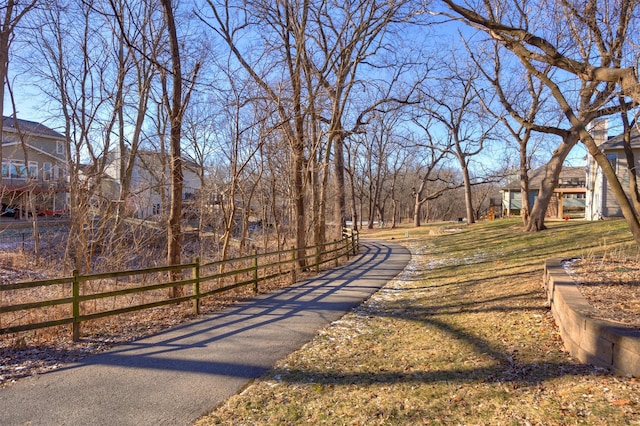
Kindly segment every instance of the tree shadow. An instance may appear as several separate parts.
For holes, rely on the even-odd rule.
[[[111,366],[138,369],[165,370],[254,378],[265,372],[276,360],[285,356],[313,337],[317,329],[339,318],[360,304],[398,274],[409,261],[410,253],[399,245],[376,242],[367,242],[362,245],[362,251],[346,265],[338,269],[324,271],[313,277],[286,288],[245,300],[212,314],[207,315],[139,340],[119,345],[103,353],[91,355],[55,370],[61,372],[93,365]],[[56,353],[49,351],[47,357],[62,357],[67,351],[61,350]],[[211,356],[223,346],[225,353],[219,356]]]
[[[275,378],[279,381],[292,384],[347,385],[365,386],[382,383],[389,385],[400,384],[429,384],[442,383],[453,384],[507,383],[515,388],[533,386],[537,386],[548,380],[564,377],[583,377],[593,375],[600,375],[606,370],[589,365],[570,362],[554,361],[526,362],[518,360],[517,351],[511,352],[499,349],[496,344],[434,317],[442,315],[447,306],[439,306],[432,309],[413,309],[408,319],[421,322],[426,326],[435,327],[456,340],[463,341],[471,346],[474,354],[488,356],[495,361],[489,366],[468,368],[434,369],[425,368],[419,369],[414,368],[391,371],[369,371],[353,372],[287,368],[275,369],[269,372],[269,378]],[[500,312],[501,308],[472,308],[475,304],[465,304],[472,309],[462,310],[471,313],[495,311]],[[390,314],[381,313],[380,315],[397,318],[404,317],[403,312]],[[532,306],[521,309],[547,311],[543,308]],[[455,312],[445,312],[445,314],[452,314]],[[448,350],[443,346],[442,351]],[[509,312],[514,308],[508,308]]]

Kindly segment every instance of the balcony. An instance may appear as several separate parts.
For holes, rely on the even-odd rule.
[[[35,191],[36,193],[49,192],[68,192],[68,182],[64,179],[45,179],[41,177],[35,178],[29,178],[9,176],[2,176],[2,188],[3,192],[16,192]]]

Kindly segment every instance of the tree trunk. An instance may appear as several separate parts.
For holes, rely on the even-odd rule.
[[[398,206],[398,202],[396,199],[392,198],[391,203],[392,201],[392,215],[391,213],[392,220],[391,225],[391,229],[395,229],[397,226],[397,218]]]
[[[629,178],[629,192],[631,196],[632,202],[632,206],[634,210],[634,216],[636,216],[640,210],[640,195],[638,189],[638,184],[636,172],[635,162],[635,158],[634,154],[630,145],[630,141],[628,141],[629,136],[628,133],[625,137],[624,149],[625,155],[627,162],[627,171]]]
[[[323,232],[322,234],[321,228],[324,221],[322,210],[324,209],[323,202],[321,201],[324,196],[324,191],[326,190],[324,177],[321,178],[318,169],[316,159],[314,159],[314,167],[308,172],[310,181],[310,189],[311,207],[310,211],[314,245],[321,245]]]
[[[181,155],[181,128],[182,106],[182,79],[180,51],[171,0],[161,0],[168,32],[171,55],[173,84],[171,104],[169,108],[170,128],[170,159],[171,194],[167,233],[167,257],[168,265],[178,265],[181,261],[181,227],[183,179]],[[182,293],[182,287],[173,287],[170,294],[172,298],[180,297]],[[171,280],[178,280],[181,274],[173,271]]]
[[[367,229],[373,229],[374,223],[374,202],[375,196],[372,183],[370,181],[368,191],[369,200],[368,205],[368,220]],[[368,174],[371,176],[370,179],[372,179],[372,174],[372,173]]]
[[[354,178],[353,173],[349,173],[349,182],[351,191],[350,202],[351,218],[352,222],[352,226],[354,230],[359,230],[358,220],[359,218],[356,199],[356,190]]]
[[[315,165],[310,172],[317,183],[311,187],[314,208],[312,212],[314,227],[314,241],[316,245],[324,244],[326,240],[327,192],[329,188],[330,151],[330,147],[328,147],[321,164],[319,156],[315,161]],[[315,134],[313,139],[316,140]]]
[[[604,153],[599,148],[591,136],[586,130],[582,129],[581,134],[582,141],[586,146],[589,153],[600,167],[606,179],[608,184],[616,199],[631,231],[637,245],[640,246],[640,226],[634,210],[611,164]]]
[[[422,204],[420,201],[420,194],[415,194],[414,197],[414,210],[413,215],[414,223],[414,227],[420,227],[421,223],[421,217],[420,219],[421,212],[421,208]]]
[[[464,160],[461,162],[463,178],[464,190],[465,202],[467,219],[467,223],[471,224],[475,223],[475,218],[472,199],[472,190],[468,166]]]
[[[530,217],[529,186],[529,178],[528,173],[529,171],[526,150],[526,146],[525,149],[520,148],[520,176],[521,198],[521,218],[525,227],[527,227],[529,223]]]
[[[294,165],[292,170],[293,174],[293,190],[296,242],[298,263],[301,268],[305,268],[307,263],[305,259],[306,231],[304,185],[305,164],[304,147],[303,143],[300,139],[293,147],[293,159]]]
[[[5,82],[8,69],[8,58],[9,36],[9,32],[3,27],[0,33],[0,138],[2,138],[4,125],[4,108],[5,86]],[[5,12],[7,14],[11,13],[11,9],[13,2],[10,1]],[[2,149],[0,149],[0,165],[2,162],[3,156]],[[0,188],[2,185],[2,175],[0,172]]]
[[[379,227],[383,228],[384,226],[384,207],[378,203],[377,205],[376,203],[376,212],[378,219],[379,223]]]
[[[535,201],[531,213],[529,222],[525,227],[525,231],[530,232],[537,232],[546,229],[544,222],[548,206],[557,184],[562,167],[564,161],[571,150],[577,143],[579,139],[577,133],[573,132],[564,137],[559,147],[554,152],[546,167],[546,173],[541,183],[537,199]]]
[[[226,260],[229,255],[229,249],[234,226],[237,209],[235,202],[238,182],[237,179],[237,175],[235,171],[235,158],[232,167],[233,170],[232,177],[228,191],[228,207],[225,207],[224,200],[220,200],[220,209],[221,209],[224,222],[224,232],[222,240],[221,257],[222,260]],[[220,273],[224,272],[225,263],[221,263],[219,271]]]
[[[345,187],[345,181],[344,172],[345,168],[344,159],[344,137],[342,133],[337,135],[334,141],[334,170],[336,182],[336,213],[339,231],[342,228],[346,226],[346,210]]]

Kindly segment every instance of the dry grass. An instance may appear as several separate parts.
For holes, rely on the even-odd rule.
[[[410,248],[414,257],[404,272],[359,308],[320,332],[314,340],[277,364],[271,372],[198,422],[198,426],[214,424],[254,425],[261,424],[334,424],[338,425],[391,424],[554,424],[640,424],[640,381],[630,378],[615,377],[602,370],[577,363],[564,352],[542,290],[542,264],[547,257],[597,255],[614,250],[633,254],[635,250],[625,224],[620,221],[590,223],[582,222],[550,223],[550,230],[535,234],[523,234],[519,222],[503,220],[464,227],[453,225],[427,226],[419,229],[377,230],[374,237],[396,240]]]

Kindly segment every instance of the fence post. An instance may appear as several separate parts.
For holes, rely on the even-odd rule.
[[[80,341],[80,323],[79,318],[80,314],[79,303],[80,290],[79,285],[79,270],[73,270],[73,274],[72,295],[73,299],[72,306],[73,323],[72,324],[72,338],[74,342]]]
[[[292,260],[291,273],[292,280],[291,282],[293,285],[296,281],[296,263],[297,265],[296,258],[296,252],[295,247],[291,247],[291,262]]]
[[[199,316],[200,296],[200,258],[196,257],[194,261],[195,264],[193,270],[193,278],[195,281],[193,285],[193,293],[194,297],[193,303],[194,313]]]
[[[258,261],[257,250],[253,249],[255,250],[252,250],[253,260],[253,277],[254,283],[253,288],[254,294],[258,294]]]
[[[344,234],[343,232],[343,237],[345,244],[346,249],[345,252],[347,260],[348,261],[350,257],[350,250],[351,250],[349,245],[350,241],[349,238],[349,234],[345,232]]]
[[[339,240],[334,239],[334,246],[336,249],[337,253],[335,256],[335,267],[338,267],[339,265],[340,251],[340,247],[338,241]]]
[[[316,245],[315,262],[315,269],[316,273],[319,273],[320,265],[320,260],[321,254],[320,256],[321,250],[320,245]]]
[[[352,246],[353,254],[355,255],[357,254],[358,246],[359,243],[355,240],[357,240],[356,233],[358,232],[354,230],[353,229],[351,234],[352,242]]]

